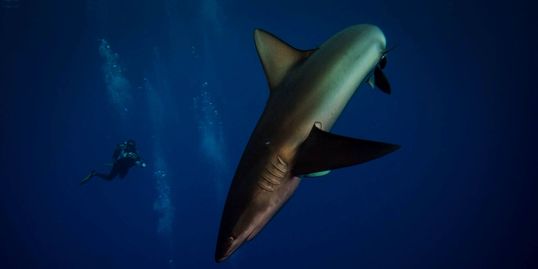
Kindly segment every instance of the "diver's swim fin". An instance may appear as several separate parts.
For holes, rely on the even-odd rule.
[[[95,175],[95,171],[91,171],[80,183],[80,185],[82,185],[86,183]]]

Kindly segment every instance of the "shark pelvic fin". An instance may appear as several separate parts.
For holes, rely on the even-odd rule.
[[[271,90],[275,89],[282,81],[293,67],[302,62],[304,59],[309,57],[315,50],[309,50],[305,51],[296,49],[270,33],[260,29],[256,29],[254,33],[254,37],[258,55],[263,66],[265,74]]]
[[[321,177],[327,175],[331,172],[331,170],[327,170],[325,171],[317,172],[304,175],[305,177],[312,178]]]
[[[292,174],[296,176],[306,175],[323,171],[335,169],[362,163],[381,157],[400,148],[397,145],[346,137],[326,132],[314,126],[311,131],[308,137],[299,148]]]
[[[373,74],[370,74],[370,75],[367,80],[368,85],[372,88],[375,88],[375,79]]]

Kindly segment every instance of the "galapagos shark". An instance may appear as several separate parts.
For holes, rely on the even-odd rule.
[[[399,146],[391,144],[346,137],[328,132],[360,84],[364,81],[386,93],[390,93],[390,85],[382,70],[386,64],[386,41],[383,33],[377,26],[362,24],[346,28],[329,39],[316,49],[310,50],[298,50],[270,33],[260,29],[254,30],[254,40],[270,89],[269,99],[244,151],[229,190],[222,217],[216,247],[215,260],[219,262],[223,261],[245,242],[253,239],[294,193],[303,176],[321,176],[331,170],[362,163],[382,156],[396,150]]]

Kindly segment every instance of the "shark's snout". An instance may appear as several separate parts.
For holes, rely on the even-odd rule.
[[[220,239],[218,243],[217,244],[217,248],[215,254],[215,258],[216,262],[221,262],[225,260],[231,253],[230,254],[230,250],[234,240],[234,237],[230,236],[223,242],[222,243]]]
[[[234,252],[239,248],[246,239],[244,235],[239,238],[235,236],[231,235],[224,238],[218,240],[217,244],[217,248],[215,254],[215,258],[216,262],[221,262],[225,260]]]

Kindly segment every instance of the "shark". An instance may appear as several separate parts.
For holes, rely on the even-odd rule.
[[[237,168],[228,193],[221,219],[215,254],[216,263],[224,261],[242,245],[256,236],[285,204],[289,200],[304,177],[315,177],[325,175],[332,170],[362,163],[381,157],[398,149],[399,145],[348,137],[331,133],[331,128],[357,89],[364,82],[390,95],[391,87],[383,71],[386,65],[386,40],[382,31],[376,25],[361,24],[348,27],[334,35],[317,48],[309,50],[296,49],[271,33],[255,28],[254,35],[255,46],[269,85],[269,97],[264,110],[245,148]]]

